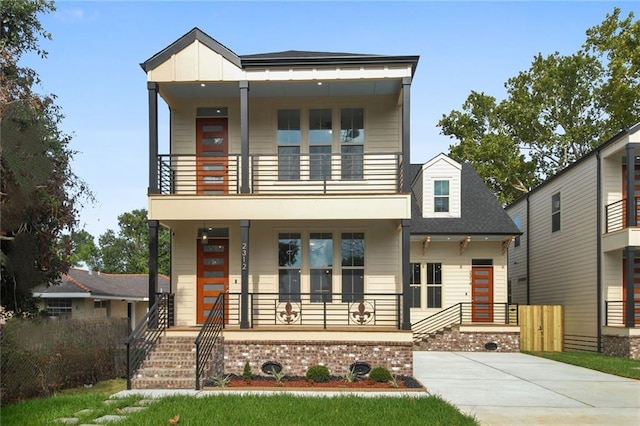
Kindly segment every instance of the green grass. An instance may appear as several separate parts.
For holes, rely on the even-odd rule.
[[[629,358],[610,356],[597,353],[577,352],[523,352],[528,354],[566,363],[583,367],[623,377],[635,379],[640,379],[640,360],[634,360]]]
[[[133,425],[147,425],[152,426],[168,424],[168,419],[180,416],[179,426],[213,424],[236,425],[366,425],[388,425],[391,420],[393,424],[412,425],[478,425],[475,419],[462,413],[455,407],[438,397],[415,398],[411,397],[385,397],[367,398],[352,396],[343,396],[332,398],[295,396],[285,394],[266,396],[253,395],[245,396],[226,394],[203,397],[175,396],[160,399],[141,412],[126,414],[126,420],[116,423],[120,426]],[[0,409],[0,423],[4,426],[27,424],[31,426],[55,425],[58,418],[71,417],[82,409],[94,409],[94,413],[78,417],[81,423],[91,423],[95,418],[107,414],[116,414],[116,409],[134,405],[142,397],[136,396],[120,399],[115,405],[105,405],[104,401],[111,393],[93,389],[82,392],[66,392],[47,398],[41,398],[9,405]]]

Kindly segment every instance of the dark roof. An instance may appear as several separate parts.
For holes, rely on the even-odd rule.
[[[292,50],[280,52],[262,53],[239,56],[229,49],[196,27],[162,50],[140,64],[145,72],[153,69],[192,43],[197,40],[212,50],[218,53],[240,68],[273,66],[322,64],[327,65],[343,64],[390,63],[412,63],[412,74],[414,73],[420,56],[395,56],[360,54],[332,52],[317,52]]]
[[[48,294],[63,293],[70,293],[89,294],[95,297],[103,297],[134,298],[138,299],[148,297],[148,290],[149,276],[146,274],[107,274],[93,271],[89,271],[78,269],[70,269],[67,274],[63,274],[59,285],[52,285],[41,292]],[[169,292],[169,278],[163,275],[159,275],[158,280],[158,288],[165,292]]]
[[[521,235],[520,231],[478,174],[469,163],[463,163],[461,173],[461,218],[422,218],[422,212],[414,193],[412,195],[412,207],[411,234],[450,235]],[[411,171],[412,182],[421,170],[423,165],[417,164],[411,164]]]

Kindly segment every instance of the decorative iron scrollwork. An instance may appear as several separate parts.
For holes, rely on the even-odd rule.
[[[276,309],[276,318],[278,322],[289,325],[297,322],[300,318],[300,305],[296,302],[287,301],[286,303],[281,302],[277,304]],[[294,309],[294,304],[295,306],[296,309]]]
[[[362,325],[371,323],[374,319],[375,315],[375,309],[372,303],[368,301],[362,301],[351,304],[349,308],[350,316],[349,315],[350,321]]]

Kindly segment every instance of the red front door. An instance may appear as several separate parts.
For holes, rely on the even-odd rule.
[[[493,267],[484,267],[474,266],[472,269],[472,322],[493,322]]]
[[[228,291],[229,259],[229,255],[228,251],[229,245],[227,239],[207,239],[204,244],[199,239],[197,243],[198,244],[197,293],[197,323],[201,324],[204,323],[219,294]],[[225,303],[225,324],[228,320],[228,313],[227,306]]]
[[[196,145],[197,161],[196,159],[197,175],[197,190],[198,194],[209,195],[228,194],[228,135],[227,118],[198,118],[196,121]]]

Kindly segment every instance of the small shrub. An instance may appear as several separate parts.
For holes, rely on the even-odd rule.
[[[251,367],[248,360],[245,363],[243,371],[242,376],[245,382],[251,382],[253,374],[252,373]]]
[[[399,388],[399,385],[395,376],[393,376],[389,383],[393,388]]]
[[[271,373],[274,378],[275,378],[276,384],[278,386],[282,386],[282,379],[284,378],[285,374],[283,370],[277,371],[273,366],[271,369]]]
[[[369,374],[369,379],[376,382],[390,382],[393,378],[390,371],[385,367],[374,367]]]
[[[313,365],[307,370],[306,375],[306,379],[313,382],[322,383],[330,381],[330,373],[329,369],[325,366],[321,365]]]
[[[353,370],[349,370],[343,377],[343,381],[349,383],[355,382],[357,380],[358,376]]]
[[[231,382],[232,378],[230,375],[226,375],[228,376],[220,377],[222,376],[215,377],[212,379],[215,385],[219,387],[224,388]]]

